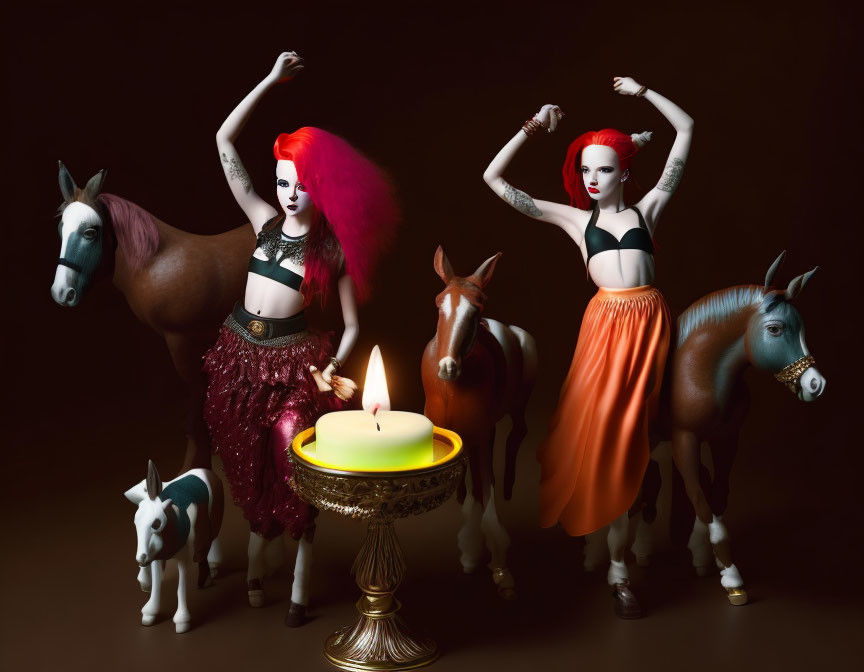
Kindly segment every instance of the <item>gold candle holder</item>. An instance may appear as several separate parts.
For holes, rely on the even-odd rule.
[[[359,616],[356,622],[333,633],[325,642],[324,655],[329,662],[341,669],[359,671],[384,671],[417,669],[433,662],[438,656],[437,646],[431,639],[415,636],[397,614],[402,604],[393,596],[405,574],[406,567],[393,525],[394,519],[420,514],[438,507],[452,495],[464,473],[462,441],[455,432],[435,427],[433,433],[436,460],[428,466],[400,471],[355,471],[341,470],[322,463],[304,449],[314,441],[314,427],[299,434],[292,443],[289,458],[293,466],[292,486],[301,498],[320,509],[334,511],[351,518],[369,521],[366,537],[351,570],[363,595],[356,604]]]

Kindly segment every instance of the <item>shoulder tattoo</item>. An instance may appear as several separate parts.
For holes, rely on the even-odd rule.
[[[232,181],[236,180],[240,182],[243,188],[245,193],[249,193],[251,186],[251,181],[248,174],[239,159],[232,157],[230,160],[224,152],[222,154],[222,161],[226,175]]]
[[[672,193],[676,190],[682,176],[684,167],[684,161],[678,157],[670,161],[666,166],[657,187],[660,190]]]
[[[535,217],[540,217],[543,213],[536,205],[534,201],[528,194],[513,187],[509,184],[505,182],[504,200],[505,200],[518,210],[528,215]]]

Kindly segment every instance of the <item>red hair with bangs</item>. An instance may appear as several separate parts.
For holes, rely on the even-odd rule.
[[[277,160],[289,160],[295,163],[298,177],[305,185],[317,211],[307,242],[304,279],[300,289],[308,304],[313,296],[318,295],[322,303],[326,303],[327,295],[344,262],[344,272],[352,278],[358,301],[368,299],[372,275],[377,261],[392,239],[399,214],[390,182],[382,171],[341,137],[315,127],[303,127],[290,134],[279,134],[274,145],[274,155]]]
[[[602,129],[604,130],[586,132],[574,140],[569,147],[563,168],[563,176],[564,186],[570,197],[570,205],[579,209],[588,210],[593,207],[593,201],[590,197],[584,185],[581,170],[582,165],[581,156],[584,148],[591,145],[601,145],[611,147],[617,154],[622,172],[630,167],[633,156],[639,151],[631,136],[615,129]],[[636,187],[635,180],[628,180],[625,184],[625,190]]]

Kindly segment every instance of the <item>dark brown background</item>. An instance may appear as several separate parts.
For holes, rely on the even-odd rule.
[[[458,272],[468,273],[497,250],[505,252],[489,290],[488,315],[529,329],[538,339],[542,364],[514,501],[500,508],[513,537],[512,564],[521,592],[517,604],[499,604],[487,575],[462,577],[455,545],[457,505],[398,524],[410,570],[400,594],[410,621],[434,633],[445,655],[435,670],[616,668],[666,669],[849,668],[861,657],[860,370],[861,127],[859,17],[841,3],[822,2],[803,10],[750,3],[665,14],[648,3],[607,14],[588,6],[523,3],[518,7],[375,7],[274,3],[225,11],[203,8],[112,10],[42,6],[8,15],[5,39],[9,121],[3,257],[7,303],[4,321],[3,553],[0,657],[6,669],[106,669],[199,668],[326,669],[318,651],[325,635],[351,618],[356,590],[347,571],[362,537],[362,527],[326,514],[320,528],[313,591],[316,618],[300,632],[282,628],[291,574],[285,569],[269,583],[270,607],[255,612],[244,605],[244,525],[234,510],[225,531],[231,574],[191,602],[199,627],[178,639],[168,621],[148,630],[139,626],[131,506],[120,496],[153,457],[165,475],[178,469],[182,452],[182,391],[159,338],[137,323],[111,284],[94,285],[78,308],[62,311],[48,296],[58,249],[56,160],[62,158],[80,184],[102,167],[110,170],[106,190],[137,202],[168,223],[199,234],[221,232],[244,221],[224,182],[213,141],[217,126],[286,48],[305,56],[307,72],[264,98],[238,145],[259,192],[268,195],[274,135],[310,123],[342,134],[388,169],[398,187],[406,218],[396,245],[382,269],[375,298],[363,309],[361,339],[347,370],[359,379],[372,344],[382,345],[395,407],[422,410],[418,358],[435,325],[434,297],[441,285],[430,264],[436,245],[443,243]],[[810,348],[829,384],[823,400],[805,407],[765,374],[749,372],[754,402],[735,472],[728,522],[753,603],[742,610],[728,606],[716,577],[697,581],[683,552],[662,541],[654,568],[635,577],[651,618],[627,624],[613,619],[603,576],[582,573],[580,543],[535,525],[538,469],[533,458],[572,352],[582,311],[592,291],[575,247],[555,228],[532,222],[504,205],[482,184],[481,173],[496,151],[542,103],[555,102],[569,113],[559,133],[532,141],[508,172],[512,182],[539,198],[564,200],[559,169],[569,139],[589,128],[654,129],[656,138],[637,160],[634,173],[645,187],[658,178],[674,133],[649,103],[612,94],[612,75],[631,75],[679,103],[696,121],[696,136],[685,178],[658,231],[657,283],[676,313],[707,291],[759,281],[780,249],[789,250],[781,282],[820,264],[800,303]],[[175,603],[169,588],[162,609],[169,619]]]

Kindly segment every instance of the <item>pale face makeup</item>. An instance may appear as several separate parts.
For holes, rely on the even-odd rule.
[[[298,180],[297,170],[294,162],[289,160],[278,160],[276,167],[276,188],[278,200],[285,214],[289,217],[307,216],[311,214],[315,206],[302,180]]]
[[[611,197],[617,200],[622,184],[622,178],[626,178],[629,171],[621,172],[619,159],[613,148],[602,145],[589,145],[583,149],[581,170],[584,185],[589,195],[593,200],[600,201],[605,200]]]

